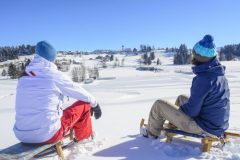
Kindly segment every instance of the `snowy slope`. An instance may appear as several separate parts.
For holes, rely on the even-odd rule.
[[[169,144],[164,143],[164,139],[158,140],[147,139],[139,136],[139,122],[141,118],[147,119],[150,108],[154,101],[159,98],[164,98],[170,101],[174,102],[175,98],[180,94],[189,94],[189,90],[193,75],[186,72],[177,73],[175,71],[179,70],[190,71],[191,65],[178,66],[172,65],[172,57],[167,55],[158,54],[163,64],[161,67],[164,71],[158,72],[140,71],[136,70],[137,62],[140,56],[128,56],[124,57],[126,66],[124,67],[100,69],[100,73],[101,79],[91,84],[84,84],[83,87],[90,91],[98,99],[103,111],[103,115],[101,119],[97,120],[93,120],[94,129],[96,133],[96,140],[92,143],[84,145],[78,144],[64,151],[66,155],[66,159],[103,160],[130,159],[128,160],[149,160],[162,159],[166,160],[177,159],[240,159],[240,139],[233,141],[225,146],[223,150],[215,147],[207,154],[201,154],[201,146],[198,139],[193,139],[193,141],[175,140]],[[1,129],[0,140],[0,149],[1,149],[18,142],[14,136],[12,130],[14,119],[14,107],[16,80],[0,80],[0,125]],[[240,127],[239,122],[240,110],[239,106],[240,102],[240,73],[240,62],[223,62],[227,67],[227,75],[231,91],[231,107],[230,130],[240,133]],[[74,100],[66,101],[65,106],[71,104]],[[119,55],[120,60],[123,55]],[[48,159],[58,159],[56,157]]]

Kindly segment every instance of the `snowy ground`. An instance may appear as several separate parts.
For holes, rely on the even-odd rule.
[[[101,119],[97,120],[93,120],[94,129],[97,135],[95,141],[85,145],[77,144],[70,148],[64,151],[66,155],[66,159],[97,160],[115,160],[119,159],[134,160],[149,160],[162,159],[166,160],[197,159],[229,159],[240,160],[240,139],[235,140],[226,145],[222,151],[220,148],[214,147],[209,154],[201,154],[201,146],[198,139],[193,139],[193,141],[186,141],[178,139],[169,144],[164,143],[164,139],[158,140],[147,139],[139,136],[139,123],[141,118],[147,119],[150,108],[154,101],[159,98],[163,98],[173,102],[180,93],[189,94],[189,90],[193,74],[189,74],[191,65],[177,66],[172,65],[172,57],[168,55],[159,55],[163,64],[161,67],[163,71],[158,72],[140,71],[136,70],[138,56],[133,56],[125,57],[125,67],[100,69],[100,73],[101,79],[91,84],[85,84],[82,86],[95,95],[103,111],[103,115]],[[0,150],[18,142],[13,133],[12,129],[14,122],[14,111],[16,80],[0,80]],[[240,110],[239,106],[240,102],[240,73],[240,62],[223,62],[227,67],[227,75],[229,82],[231,93],[231,103],[230,130],[236,132],[240,133],[239,119],[240,115]],[[74,100],[66,101],[65,106],[71,104]],[[50,159],[57,159],[57,157],[49,158]],[[185,71],[180,73],[174,71]]]

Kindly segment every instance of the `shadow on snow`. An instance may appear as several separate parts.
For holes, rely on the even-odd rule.
[[[132,138],[131,140],[124,142],[95,153],[94,156],[107,157],[119,157],[119,159],[126,160],[148,160],[163,159],[161,158],[167,159],[171,159],[184,160],[188,158],[201,158],[199,157],[201,154],[200,143],[177,139],[170,143],[161,142],[159,139],[155,140],[147,138],[137,135],[129,135],[131,136],[123,137],[124,138]]]

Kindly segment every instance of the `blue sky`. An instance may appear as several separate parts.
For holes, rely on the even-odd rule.
[[[190,48],[207,33],[214,35],[216,46],[222,46],[226,44],[240,43],[240,24],[239,20],[240,14],[240,0],[136,0],[1,0],[0,3],[0,46],[12,46],[23,44],[31,44],[33,45],[42,40],[48,40],[58,50],[74,50],[91,51],[97,49],[121,49],[122,45],[132,48],[134,47],[139,48],[139,44],[148,44],[157,47],[170,47],[174,46],[179,47],[180,44],[184,43]]]

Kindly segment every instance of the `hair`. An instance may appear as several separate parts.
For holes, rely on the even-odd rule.
[[[190,62],[194,65],[197,66],[205,63],[206,62],[201,62],[197,60],[197,59],[193,57],[192,61]]]
[[[205,62],[200,62],[200,61],[196,59],[194,55],[196,54],[196,52],[193,48],[192,52],[192,56],[193,55],[191,63],[196,66],[203,64]]]

